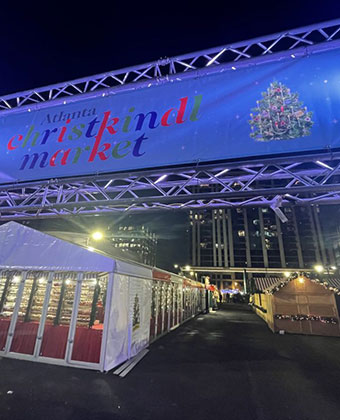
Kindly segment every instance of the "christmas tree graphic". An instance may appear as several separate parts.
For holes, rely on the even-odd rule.
[[[257,107],[252,109],[251,118],[249,122],[252,131],[250,136],[257,141],[285,140],[308,136],[312,133],[310,130],[313,124],[312,117],[312,111],[308,112],[307,109],[299,99],[298,93],[291,93],[290,89],[281,83],[272,82],[266,92],[262,92],[262,99],[257,102]]]
[[[132,323],[133,331],[139,328],[140,322],[140,311],[139,298],[137,294],[136,295],[134,300],[133,315],[133,321]]]

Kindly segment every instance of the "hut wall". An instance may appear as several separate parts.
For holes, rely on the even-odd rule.
[[[293,321],[289,319],[278,319],[274,318],[274,331],[285,330],[286,332],[295,333],[310,334],[330,336],[340,336],[339,317],[335,299],[334,293],[319,284],[313,282],[306,277],[302,283],[297,279],[291,281],[281,289],[273,294],[273,316],[278,315],[308,315],[337,318],[337,324],[326,323],[319,321],[313,321],[307,320],[297,321]]]
[[[335,300],[338,312],[339,315],[340,312],[340,297],[339,295],[335,295]]]
[[[260,316],[268,325],[270,329],[274,331],[273,313],[272,306],[272,295],[270,295],[259,293],[255,293],[257,294],[254,294],[252,299],[253,307],[255,310],[256,314]]]

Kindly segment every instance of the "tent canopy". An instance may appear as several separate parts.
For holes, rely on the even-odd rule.
[[[15,267],[27,270],[71,271],[113,272],[115,265],[115,261],[111,258],[51,236],[15,222],[8,222],[0,227],[0,268],[5,269]]]

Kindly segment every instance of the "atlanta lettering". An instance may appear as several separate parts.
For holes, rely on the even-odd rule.
[[[38,127],[31,125],[26,132],[12,136],[7,143],[7,153],[13,153],[20,148],[27,148],[27,152],[19,163],[19,170],[74,165],[81,161],[91,163],[95,161],[102,161],[122,159],[129,155],[134,158],[139,158],[146,153],[145,143],[150,140],[151,130],[164,129],[171,126],[194,122],[199,119],[199,112],[202,100],[202,95],[197,95],[192,98],[187,96],[180,98],[178,102],[164,112],[149,111],[145,113],[137,113],[134,107],[129,108],[126,116],[116,116],[110,109],[98,116],[95,108],[67,113],[62,111],[54,115],[46,114]],[[53,152],[41,150],[45,147],[51,150],[51,143],[55,144],[56,148]],[[34,152],[35,146],[39,151]],[[52,128],[45,128],[47,124]],[[78,146],[81,141],[82,147]],[[158,146],[155,142],[154,147]]]

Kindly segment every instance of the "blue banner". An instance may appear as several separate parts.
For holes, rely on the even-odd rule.
[[[300,58],[286,58],[279,61],[239,68],[229,69],[216,73],[152,86],[89,99],[81,99],[73,103],[48,107],[37,110],[8,113],[0,117],[0,183],[85,175],[207,162],[313,151],[323,151],[340,148],[340,50],[332,50]]]

